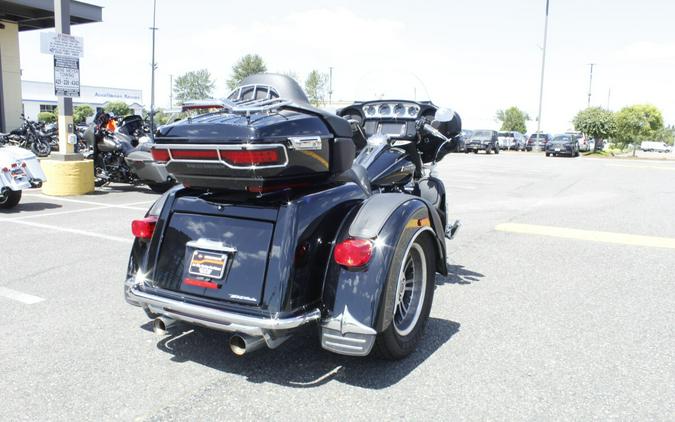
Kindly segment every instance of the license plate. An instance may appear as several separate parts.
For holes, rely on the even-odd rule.
[[[25,176],[25,172],[20,168],[16,169],[13,169],[11,173],[13,177],[15,180],[23,178]]]
[[[192,255],[189,268],[189,274],[215,279],[220,279],[223,277],[227,260],[227,254],[208,251],[195,250]]]
[[[560,152],[562,150],[559,148],[555,148],[556,153],[557,152]]]

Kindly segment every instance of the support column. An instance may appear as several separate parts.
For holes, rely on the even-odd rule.
[[[59,152],[52,153],[49,160],[42,160],[41,164],[48,181],[43,186],[43,194],[59,196],[85,194],[94,190],[94,168],[92,160],[84,160],[82,155],[74,152],[74,146],[68,142],[69,136],[75,132],[74,128],[72,98],[68,97],[58,96],[58,104]],[[55,26],[57,33],[70,34],[70,0],[54,0]]]

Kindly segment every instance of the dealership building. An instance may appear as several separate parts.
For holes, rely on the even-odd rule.
[[[134,114],[141,115],[143,109],[142,100],[142,91],[138,89],[129,89],[81,85],[80,90],[80,97],[73,98],[73,107],[84,104],[90,105],[97,112],[103,109],[107,103],[114,101],[120,101],[126,103],[130,107]],[[57,104],[57,98],[54,94],[54,88],[52,82],[21,81],[22,100],[23,112],[28,119],[36,120],[39,112],[52,112]]]
[[[21,125],[20,116],[27,104],[34,101],[23,102],[24,98],[31,100],[36,99],[44,102],[45,106],[49,106],[52,99],[55,106],[56,98],[52,87],[50,95],[41,95],[37,98],[32,94],[28,96],[24,96],[22,89],[19,38],[18,33],[23,31],[54,28],[54,0],[0,0],[0,132],[16,128]],[[94,5],[77,1],[70,1],[70,24],[74,25],[87,23],[102,22],[102,8]],[[91,100],[92,105],[104,104],[113,97],[101,97],[91,96],[83,92],[87,96],[74,103],[87,103]],[[107,93],[116,95],[120,94],[116,89]],[[37,115],[26,110],[27,114],[32,118]],[[140,99],[131,99],[136,103],[141,103]],[[35,87],[38,91],[45,88]],[[41,103],[37,103],[38,111]]]

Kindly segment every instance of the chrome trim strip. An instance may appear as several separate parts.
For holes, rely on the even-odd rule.
[[[170,158],[167,164],[171,161],[181,163],[203,163],[208,164],[219,163],[229,168],[239,170],[251,170],[271,168],[278,168],[287,166],[289,162],[288,152],[286,146],[280,143],[268,144],[248,144],[225,145],[207,144],[157,144],[152,148],[159,149],[167,149]],[[282,164],[251,166],[238,166],[230,164],[223,160],[220,151],[223,150],[242,150],[273,149],[276,148],[281,148],[284,155],[284,161]],[[170,149],[176,149],[199,150],[217,150],[219,159],[213,160],[174,159]]]
[[[291,148],[299,151],[306,150],[321,150],[323,145],[322,138],[319,136],[305,136],[303,137],[290,137],[288,138],[291,143]]]
[[[303,325],[321,319],[321,313],[318,308],[297,316],[286,318],[268,318],[249,316],[231,312],[218,310],[201,306],[189,304],[184,302],[146,293],[138,289],[138,284],[133,284],[125,289],[125,296],[130,303],[136,303],[142,306],[148,306],[162,314],[178,320],[206,326],[223,331],[235,331],[255,335],[261,335],[263,331],[287,330],[299,327]]]
[[[235,248],[227,246],[222,243],[200,238],[200,239],[187,242],[186,245],[188,247],[213,251],[219,251],[227,253],[234,253],[238,251]]]

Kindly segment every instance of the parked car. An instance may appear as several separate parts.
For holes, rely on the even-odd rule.
[[[576,138],[574,135],[566,134],[562,134],[556,136],[546,144],[545,151],[546,156],[568,155],[571,157],[575,157],[579,156],[579,146]]]
[[[497,154],[499,153],[499,149],[498,132],[494,130],[478,130],[473,132],[473,133],[466,144],[466,153],[472,151],[475,153],[482,150],[489,154],[493,151]]]
[[[647,152],[651,151],[652,152],[669,153],[672,151],[672,147],[664,142],[645,141],[641,143],[640,148],[643,151]]]
[[[526,147],[526,151],[531,151],[535,148],[539,148],[544,150],[547,144],[552,138],[550,134],[546,133],[534,133],[530,135]]]
[[[578,131],[568,131],[564,133],[573,136],[577,141],[579,147],[579,151],[582,151],[587,152],[591,150],[591,145],[589,141],[586,137],[585,135]]]
[[[516,131],[503,131],[498,133],[498,137],[500,149],[515,150],[523,150],[525,147],[526,140],[525,136],[521,133]]]

